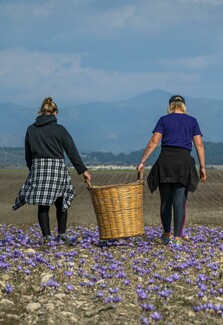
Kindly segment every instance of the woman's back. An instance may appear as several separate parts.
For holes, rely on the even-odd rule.
[[[65,129],[62,125],[58,125],[56,117],[53,115],[40,115],[36,120],[36,122],[28,127],[26,137],[26,141],[28,141],[32,154],[32,159],[37,158],[64,158],[64,153],[63,144],[66,140],[67,133]]]
[[[153,132],[158,132],[162,134],[161,146],[168,146],[181,147],[192,151],[192,141],[194,136],[198,135],[202,135],[197,121],[195,118],[188,115],[184,113],[171,113],[160,118]]]

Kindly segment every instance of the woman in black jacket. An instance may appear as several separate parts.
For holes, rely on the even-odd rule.
[[[56,116],[58,112],[58,107],[53,101],[51,97],[44,99],[39,111],[39,115],[36,119],[36,122],[28,127],[25,138],[25,157],[27,165],[30,171],[27,179],[20,191],[13,207],[14,211],[26,203],[38,205],[38,219],[42,232],[44,244],[52,240],[51,236],[49,220],[49,210],[51,205],[55,203],[56,209],[56,213],[58,225],[58,232],[57,241],[61,240],[70,246],[72,243],[71,239],[66,235],[67,217],[67,210],[71,203],[75,194],[74,189],[71,182],[71,178],[64,161],[64,152],[65,152],[78,173],[83,175],[84,179],[91,180],[91,175],[83,163],[72,138],[66,129],[61,125],[57,124],[57,120]]]

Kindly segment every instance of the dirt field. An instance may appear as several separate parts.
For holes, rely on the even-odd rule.
[[[188,215],[183,244],[178,246],[172,243],[164,246],[160,240],[162,231],[159,220],[159,193],[150,194],[145,183],[144,207],[145,235],[113,241],[100,241],[95,216],[90,196],[82,179],[72,169],[71,174],[76,188],[77,196],[70,209],[68,235],[74,239],[74,246],[66,246],[60,242],[53,240],[47,244],[42,244],[41,232],[36,217],[37,207],[27,205],[14,212],[12,206],[18,191],[27,176],[27,171],[0,171],[0,193],[1,197],[0,232],[0,324],[9,325],[64,325],[143,325],[147,324],[168,325],[216,325],[222,323],[223,311],[223,291],[222,287],[223,265],[222,191],[223,171],[208,170],[208,183],[201,184],[196,192],[188,196]],[[136,172],[93,172],[93,184],[98,185],[131,182],[135,181]],[[56,224],[53,207],[51,215],[52,223]],[[52,235],[56,235],[55,228]]]
[[[193,193],[189,193],[187,204],[187,214],[186,225],[191,224],[205,224],[222,225],[223,215],[223,170],[218,170],[210,169],[208,172],[208,181],[204,184],[200,183],[198,189]],[[36,214],[37,210],[37,206],[26,205],[15,211],[11,209],[19,189],[25,180],[27,175],[27,170],[0,170],[0,190],[1,206],[0,223],[11,224],[18,224],[25,223],[32,224],[37,222]],[[87,185],[83,182],[82,176],[78,176],[75,170],[70,171],[76,191],[76,196],[69,210],[69,224],[79,224],[81,225],[96,224],[96,219],[89,193],[87,189]],[[145,180],[144,191],[144,220],[146,225],[160,224],[159,211],[159,195],[158,191],[152,194],[150,193],[146,182],[146,177],[149,171],[146,171],[144,176]],[[94,171],[92,183],[96,185],[103,185],[133,182],[136,180],[136,172],[132,171],[118,171],[104,172]],[[51,209],[51,223],[55,225],[54,206]]]

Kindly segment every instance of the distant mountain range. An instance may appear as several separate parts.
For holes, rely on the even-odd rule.
[[[127,153],[144,148],[152,134],[152,131],[159,117],[166,114],[166,110],[169,99],[173,94],[160,90],[153,90],[129,99],[112,103],[96,102],[85,104],[59,108],[58,123],[64,125],[73,137],[77,146],[80,151],[89,152],[95,151],[119,153]],[[24,138],[27,126],[34,122],[38,108],[33,108],[20,106],[13,103],[0,103],[0,110],[1,114],[0,125],[0,147],[23,147],[24,143]],[[217,100],[205,98],[193,98],[185,97],[187,109],[187,113],[197,118],[204,136],[204,141],[219,142],[223,142],[223,129],[222,125],[223,117],[223,100]]]

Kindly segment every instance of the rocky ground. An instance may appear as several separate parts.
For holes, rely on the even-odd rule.
[[[183,246],[177,246],[173,244],[165,246],[160,243],[161,228],[157,226],[147,227],[145,236],[104,242],[99,240],[97,227],[93,226],[85,227],[70,225],[68,233],[74,240],[74,246],[68,247],[63,244],[54,241],[45,245],[41,244],[40,231],[38,225],[6,225],[2,224],[0,233],[0,324],[52,325],[73,324],[105,325],[144,324],[219,324],[223,321],[223,227],[202,226],[194,225],[185,229]]]

